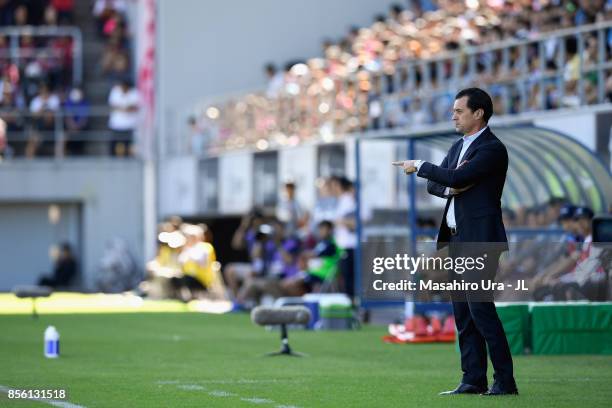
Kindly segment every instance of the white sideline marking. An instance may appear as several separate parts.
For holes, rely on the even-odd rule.
[[[201,386],[202,385],[190,384],[186,384],[184,385],[178,385],[178,388],[184,390],[205,390],[205,387]]]
[[[255,384],[278,383],[299,383],[304,382],[300,380],[278,379],[271,379],[261,380],[257,379],[239,378],[241,379],[219,380],[200,380],[196,383],[203,384]],[[181,384],[181,382],[177,380],[159,380],[154,383],[160,385],[168,385]]]
[[[238,394],[221,390],[213,390],[208,392],[208,395],[215,397],[227,398],[228,397],[234,397],[238,398],[242,401],[260,405],[261,404],[274,404],[274,408],[299,408],[298,406],[281,404],[267,398],[251,397],[242,397]],[[198,381],[199,383],[208,384],[249,384],[283,382],[292,382],[285,380],[279,380],[275,379],[267,380],[237,379],[239,380],[206,380]],[[155,383],[161,385],[176,385],[177,388],[188,391],[205,391],[206,387],[196,384],[192,384],[182,383],[176,380],[160,380]]]
[[[21,400],[25,399],[35,401],[62,408],[86,408],[86,407],[68,402],[66,401],[49,399],[33,398],[18,398]],[[0,385],[0,391],[7,394],[12,388]]]
[[[256,404],[266,404],[273,403],[275,402],[269,399],[261,398],[252,397],[254,398],[241,398],[242,401],[249,402]]]
[[[236,396],[238,395],[229,392],[217,390],[215,390],[210,392],[209,391],[209,395],[217,397],[229,397]]]
[[[235,380],[203,380],[198,382],[205,384],[254,384],[275,383],[296,383],[303,382],[298,380],[276,379],[263,380],[249,379],[239,379]]]

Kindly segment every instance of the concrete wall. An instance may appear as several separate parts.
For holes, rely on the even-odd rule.
[[[124,239],[139,265],[143,265],[143,187],[142,164],[134,160],[89,159],[85,160],[74,159],[55,162],[50,160],[0,162],[0,219],[6,217],[17,217],[24,222],[23,228],[27,231],[36,231],[42,227],[41,212],[52,203],[69,203],[80,208],[79,224],[81,240],[80,249],[82,280],[86,288],[92,288],[98,263],[103,254],[106,242],[112,238],[119,237]],[[9,276],[9,271],[23,269],[23,262],[10,255],[14,248],[27,246],[40,247],[36,242],[45,238],[34,233],[18,239],[0,233],[0,289],[7,289],[7,285],[16,283],[12,277],[3,283],[2,278]],[[19,283],[33,283],[40,270],[22,270]],[[48,260],[48,253],[31,253],[32,257]],[[40,208],[32,213],[32,206]]]
[[[163,218],[168,216],[177,214],[188,215],[194,214],[198,212],[197,179],[198,159],[191,156],[183,156],[179,157],[168,158],[160,162],[159,167],[159,217]]]
[[[53,254],[61,243],[68,242],[77,257],[81,254],[81,210],[80,205],[76,203],[43,203],[5,202],[0,204],[0,291],[8,291],[17,284],[34,283],[40,274],[49,274],[53,267]]]
[[[316,178],[316,169],[317,153],[316,146],[311,144],[291,148],[287,148],[279,150],[279,159],[278,163],[279,179],[279,183],[283,183],[287,181],[293,181],[296,185],[296,195],[299,202],[306,208],[310,208],[314,207],[317,192],[315,184]],[[283,191],[279,188],[279,192]]]
[[[534,123],[537,126],[549,128],[559,131],[572,137],[592,151],[596,151],[596,113],[592,112],[582,112],[580,113],[574,113],[560,114],[535,120]]]
[[[219,187],[219,212],[226,214],[239,214],[248,212],[251,209],[253,201],[253,162],[254,156],[250,152],[244,151],[232,152],[219,158],[219,178],[221,181]]]

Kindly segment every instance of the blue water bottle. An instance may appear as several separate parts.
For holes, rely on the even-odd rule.
[[[59,358],[59,334],[54,326],[50,326],[45,330],[44,339],[44,353],[45,357],[50,358]]]

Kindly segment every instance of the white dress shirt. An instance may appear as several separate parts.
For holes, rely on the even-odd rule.
[[[469,147],[478,137],[483,131],[487,129],[487,125],[485,127],[474,134],[467,136],[463,136],[463,144],[457,163],[457,167],[461,164],[463,156]],[[452,197],[447,214],[446,219],[447,224],[449,228],[456,228],[456,222],[454,201],[454,197]],[[450,194],[450,188],[447,188],[445,192],[447,195]]]
[[[463,156],[469,147],[478,137],[481,134],[488,128],[486,126],[477,132],[471,135],[463,136],[463,143],[457,163],[457,167],[461,164]],[[449,228],[456,228],[456,222],[454,202],[454,197],[452,197],[446,217],[446,223]],[[419,171],[423,161],[419,161],[416,163],[417,171]],[[445,191],[446,196],[450,194],[450,189],[448,186]]]
[[[356,216],[356,201],[353,194],[345,192],[338,198],[336,210],[335,219],[337,221],[347,218],[352,218]],[[336,223],[334,230],[334,236],[336,244],[343,249],[354,249],[357,245],[357,235],[355,231],[352,231],[346,226],[341,223]]]

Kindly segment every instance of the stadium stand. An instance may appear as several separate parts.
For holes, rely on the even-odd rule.
[[[124,109],[116,91],[109,100],[109,93],[114,85],[133,77],[127,3],[123,1],[97,1],[50,0],[37,2],[19,1],[4,2],[0,9],[2,20],[0,27],[0,68],[2,75],[0,82],[0,116],[7,124],[8,142],[3,154],[3,158],[76,155],[128,155],[133,127],[122,127],[119,135],[116,126],[116,109]],[[133,104],[127,104],[127,109],[138,110]]]
[[[198,115],[191,124],[206,136],[209,153],[251,146],[262,150],[276,146],[291,145],[304,140],[330,140],[347,133],[402,127],[417,127],[447,121],[454,94],[452,90],[477,84],[492,93],[496,115],[505,115],[612,102],[612,81],[610,60],[612,6],[603,0],[576,4],[564,2],[486,2],[468,7],[466,2],[438,1],[434,10],[423,12],[415,1],[410,8],[393,7],[389,16],[378,16],[373,26],[353,29],[337,43],[326,41],[323,56],[296,63],[289,63],[281,73],[272,64],[265,67],[269,81],[267,90],[225,100],[212,100],[196,109]]]

